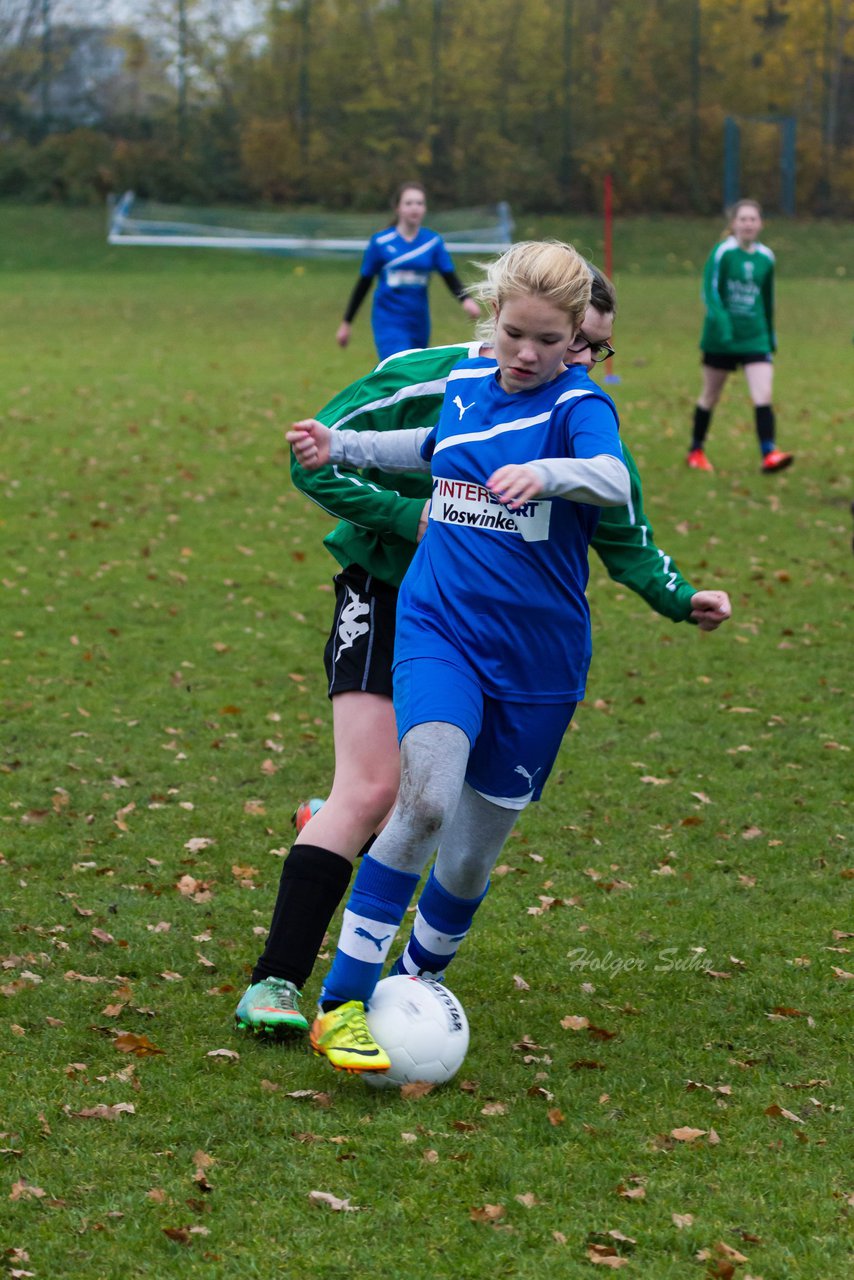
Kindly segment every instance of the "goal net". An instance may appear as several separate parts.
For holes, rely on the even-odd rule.
[[[317,255],[357,255],[363,252],[371,235],[382,226],[382,215],[299,211],[289,212],[196,208],[137,199],[132,191],[109,202],[108,243],[115,245],[229,249],[263,251],[302,256]],[[451,250],[460,253],[501,253],[512,244],[513,224],[508,204],[502,202],[497,205],[430,213],[429,226],[442,235]]]

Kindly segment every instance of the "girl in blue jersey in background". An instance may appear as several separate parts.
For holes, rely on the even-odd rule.
[[[430,465],[434,485],[428,527],[399,592],[394,669],[394,704],[401,747],[401,782],[395,813],[360,866],[345,913],[336,956],[321,993],[321,1009],[311,1031],[312,1046],[340,1070],[387,1070],[389,1060],[368,1030],[364,1012],[424,866],[438,846],[435,864],[422,892],[407,952],[414,969],[437,973],[453,958],[487,890],[490,871],[520,812],[541,794],[578,700],[583,696],[590,655],[590,625],[586,597],[588,544],[598,521],[597,507],[623,505],[630,494],[614,405],[579,366],[567,367],[563,358],[581,326],[590,297],[590,269],[572,247],[549,241],[517,244],[489,267],[480,294],[492,307],[494,359],[463,359],[450,375],[437,426],[404,432],[332,432],[313,419],[297,424],[288,437],[302,466],[312,468],[332,462],[407,471]]]
[[[344,348],[349,342],[352,322],[375,277],[378,281],[372,308],[372,324],[375,342],[380,360],[400,351],[429,346],[430,329],[428,289],[430,272],[437,271],[471,318],[478,319],[478,305],[468,297],[441,236],[422,225],[426,210],[426,194],[420,183],[408,182],[399,187],[394,200],[395,222],[372,236],[364,254],[359,276],[336,336],[338,344]]]

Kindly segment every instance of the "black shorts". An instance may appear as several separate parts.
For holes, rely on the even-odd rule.
[[[392,669],[398,589],[376,578],[358,565],[350,565],[335,577],[336,599],[333,623],[324,653],[324,663],[329,683],[327,695],[331,698],[340,693],[357,691],[392,697]]]
[[[754,352],[735,355],[719,353],[702,352],[702,364],[708,367],[731,372],[742,366],[757,363],[773,363],[773,356],[770,352],[760,353]]]

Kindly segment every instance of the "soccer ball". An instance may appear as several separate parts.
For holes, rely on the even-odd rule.
[[[372,995],[366,1017],[371,1034],[392,1060],[390,1069],[384,1072],[364,1072],[363,1077],[369,1085],[379,1088],[397,1087],[414,1082],[444,1083],[451,1079],[463,1062],[469,1045],[469,1027],[466,1015],[453,993],[435,980],[396,974],[381,981]]]

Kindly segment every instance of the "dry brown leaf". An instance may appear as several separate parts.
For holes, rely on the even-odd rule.
[[[191,1239],[190,1230],[187,1226],[175,1228],[171,1227],[162,1228],[162,1231],[171,1241],[182,1244],[189,1244]]]
[[[473,1207],[470,1211],[469,1217],[471,1221],[476,1222],[493,1223],[499,1221],[505,1215],[505,1209],[504,1205],[486,1204],[480,1207]]]
[[[183,847],[192,853],[199,852],[216,844],[216,842],[213,838],[205,837],[192,837],[185,843]]]
[[[328,1207],[331,1211],[350,1212],[359,1211],[364,1207],[351,1205],[348,1198],[341,1199],[330,1193],[316,1190],[311,1190],[308,1196],[310,1203],[320,1206]]]
[[[241,1055],[236,1051],[225,1048],[207,1051],[206,1057],[215,1058],[224,1058],[231,1061],[239,1061]]]
[[[589,1021],[585,1016],[569,1015],[561,1019],[560,1025],[565,1029],[580,1030],[586,1030],[590,1025]]]
[[[114,1105],[100,1104],[74,1112],[67,1109],[66,1113],[79,1118],[93,1118],[109,1120],[114,1120],[123,1114],[135,1114],[135,1109],[132,1103],[119,1103]]]
[[[592,1263],[606,1266],[613,1269],[617,1269],[629,1264],[629,1259],[619,1255],[613,1246],[590,1244],[587,1251],[588,1260]]]
[[[402,1085],[399,1092],[402,1099],[417,1100],[427,1096],[435,1090],[435,1084],[428,1082],[417,1081]]]
[[[706,1135],[707,1131],[684,1126],[684,1127],[674,1129],[670,1131],[670,1135],[674,1140],[682,1142],[691,1142]]]
[[[792,1112],[776,1104],[771,1104],[763,1113],[772,1117],[781,1117],[802,1125],[804,1121]]]
[[[21,1179],[13,1184],[8,1198],[13,1201],[17,1201],[24,1198],[40,1199],[45,1197],[46,1193],[43,1188],[29,1184],[25,1179]]]
[[[646,1196],[646,1192],[644,1187],[639,1185],[628,1187],[623,1184],[617,1186],[616,1192],[620,1197],[632,1200],[643,1200]]]
[[[121,1033],[113,1040],[113,1045],[116,1050],[123,1053],[134,1054],[139,1057],[160,1055],[166,1052],[156,1046],[144,1035],[136,1035],[132,1033]]]
[[[673,1213],[671,1218],[676,1227],[681,1230],[694,1224],[694,1215],[690,1213],[681,1214]]]

